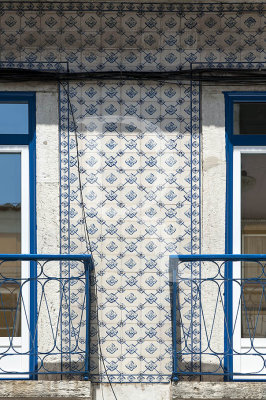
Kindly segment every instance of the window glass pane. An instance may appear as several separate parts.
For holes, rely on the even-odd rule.
[[[251,103],[246,102],[242,103],[234,103],[234,134],[255,134],[257,135],[266,134],[266,103],[254,102]]]
[[[28,124],[29,126],[28,117],[28,103],[0,103],[0,134],[28,134]]]
[[[0,153],[0,253],[5,253],[10,254],[17,253],[21,253],[21,155],[18,153]],[[19,297],[21,270],[21,263],[17,261],[10,261],[0,264],[0,337],[21,336],[20,309],[21,302]]]
[[[242,254],[266,254],[266,154],[241,154],[241,219],[242,241]],[[247,338],[266,338],[266,272],[263,267],[264,263],[248,262],[242,262],[242,296],[241,300],[242,306],[242,319],[242,337]]]

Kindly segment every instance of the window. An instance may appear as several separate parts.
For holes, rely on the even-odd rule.
[[[35,244],[35,94],[31,92],[0,92],[0,253],[9,254],[24,253],[36,253]],[[1,352],[6,354],[5,358],[0,358],[0,371],[7,371],[3,378],[13,377],[8,372],[20,372],[29,370],[32,360],[30,356],[30,332],[29,325],[34,311],[31,295],[35,291],[27,279],[31,276],[33,270],[31,262],[9,261],[0,263],[0,344]],[[15,376],[27,378],[26,374]]]
[[[266,254],[266,114],[266,93],[258,92],[225,92],[226,108],[227,164],[227,246],[226,253],[243,254]],[[266,278],[263,265],[253,262],[234,262],[227,274],[233,281],[230,285],[228,294],[231,301],[228,312],[231,313],[234,326],[232,333],[233,347],[241,356],[234,355],[232,362],[232,373],[250,373],[249,379],[255,378],[250,372],[255,371],[261,371],[260,373],[265,375],[266,371],[265,365],[258,354],[266,353],[266,303],[265,288]],[[236,299],[241,299],[240,305]],[[257,374],[255,379],[260,379]],[[244,357],[243,354],[249,355]]]
[[[266,103],[253,101],[255,102],[238,102],[234,103],[234,116],[233,114],[234,120],[234,132],[233,130],[234,135],[238,134],[243,135],[266,135]]]

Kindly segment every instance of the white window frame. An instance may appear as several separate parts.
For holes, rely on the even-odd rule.
[[[11,344],[10,338],[6,337],[0,337],[0,375],[0,379],[28,379],[30,374],[22,372],[29,371],[30,352],[30,281],[23,284],[23,281],[30,278],[30,261],[21,261],[21,277],[22,289],[21,314],[21,337],[14,337]],[[21,254],[30,254],[30,204],[29,181],[29,145],[0,145],[0,153],[21,153]],[[14,356],[4,356],[1,360],[1,354],[5,354],[5,350],[8,355],[14,353]],[[6,374],[1,374],[2,370],[1,369],[6,370]],[[14,375],[9,372],[17,373]]]

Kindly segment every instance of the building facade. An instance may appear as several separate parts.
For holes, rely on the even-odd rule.
[[[1,378],[6,379],[85,379],[95,383],[97,397],[98,383],[110,390],[110,381],[118,395],[153,391],[160,398],[170,398],[171,382],[183,380],[265,380],[265,305],[263,256],[246,257],[242,254],[265,254],[264,198],[266,111],[265,48],[266,4],[252,2],[125,2],[5,1],[0,4],[0,122],[0,160],[3,188],[0,209],[0,249],[3,254],[36,254],[30,257],[2,257],[2,295],[0,317]],[[234,259],[224,254],[237,254]]]

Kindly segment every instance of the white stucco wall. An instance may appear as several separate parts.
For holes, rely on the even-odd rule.
[[[225,253],[225,209],[226,187],[226,170],[225,147],[225,114],[223,88],[218,86],[211,86],[202,88],[202,250],[203,254]]]
[[[222,92],[224,88],[212,86],[202,88],[202,196],[201,200],[202,208],[202,254],[224,254],[225,250],[225,214],[226,180],[225,139],[225,117],[224,96]],[[209,281],[202,284],[202,328],[201,332],[203,353],[206,353],[202,357],[202,369],[206,371],[215,370],[219,367],[219,358],[211,355],[212,352],[222,353],[224,346],[224,337],[223,333],[224,327],[224,315],[222,306],[223,302],[219,292],[219,284],[223,290],[222,282],[218,280],[213,282]],[[203,279],[206,278],[215,277],[217,272],[217,266],[210,262],[203,262],[201,266],[201,275]],[[217,297],[220,299],[216,305]],[[218,378],[214,376],[214,381]],[[214,327],[212,325],[215,320]]]
[[[57,84],[53,84],[47,85],[37,84],[36,89],[36,201],[37,205],[36,209],[37,213],[37,252],[41,254],[60,254],[59,196],[59,147],[58,88]],[[49,357],[44,357],[44,362],[48,370],[58,370],[61,360],[61,355],[59,354],[61,347],[61,339],[59,326],[60,316],[60,285],[58,280],[49,281],[46,279],[40,283],[43,285],[38,284],[38,293],[39,303],[43,291],[47,297],[47,303],[43,298],[40,310],[40,318],[38,324],[38,343],[39,351],[50,353]],[[60,262],[48,262],[44,268],[46,276],[54,278],[60,276]],[[53,380],[56,378],[51,376],[48,378]]]

